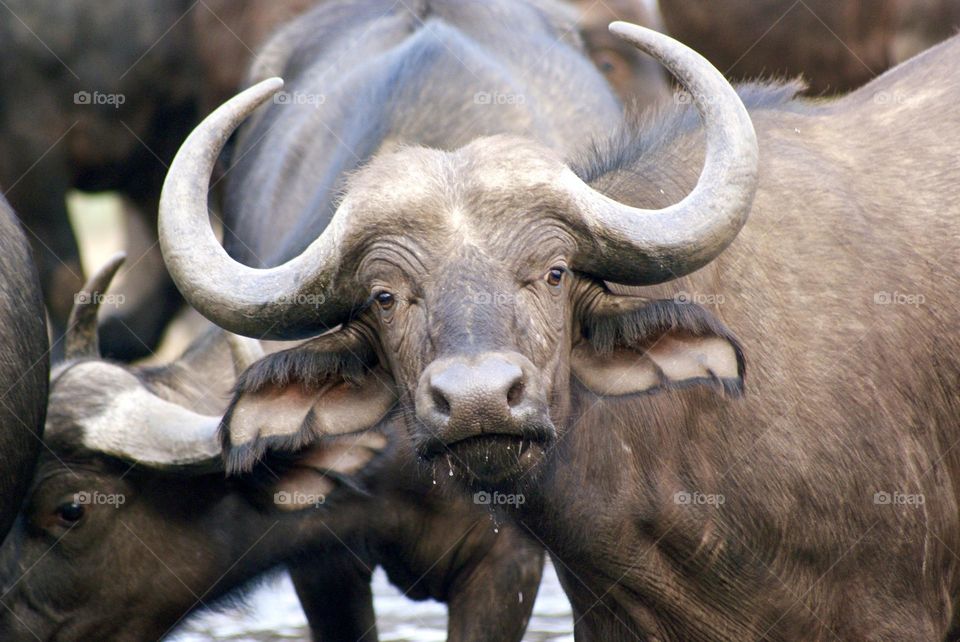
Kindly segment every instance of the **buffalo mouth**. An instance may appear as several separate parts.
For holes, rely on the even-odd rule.
[[[435,467],[448,468],[449,474],[467,478],[493,482],[524,474],[539,465],[556,439],[556,431],[549,421],[524,426],[521,431],[501,432],[483,432],[461,435],[454,439],[445,439],[432,435],[421,441],[418,447],[418,452],[422,458]]]

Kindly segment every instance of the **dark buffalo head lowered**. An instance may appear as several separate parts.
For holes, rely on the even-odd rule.
[[[572,390],[580,384],[599,395],[625,395],[698,381],[737,387],[744,370],[738,347],[724,327],[700,307],[614,294],[604,282],[637,285],[662,283],[701,268],[725,249],[744,224],[756,188],[758,155],[753,127],[739,98],[718,72],[695,53],[664,35],[620,22],[610,29],[665,64],[686,86],[703,118],[707,144],[705,165],[697,186],[683,201],[661,210],[643,210],[615,202],[586,184],[556,154],[533,142],[511,137],[482,138],[451,152],[409,146],[378,157],[349,180],[337,213],[327,230],[299,256],[278,267],[257,270],[234,262],[225,254],[206,222],[207,178],[225,140],[243,119],[282,85],[277,79],[258,84],[219,108],[186,141],[169,173],[161,204],[161,244],[171,273],[188,300],[212,321],[233,332],[259,338],[296,339],[335,329],[295,349],[271,355],[248,370],[240,380],[224,438],[232,468],[248,468],[266,448],[298,449],[321,433],[358,431],[370,427],[395,407],[407,420],[422,456],[444,455],[490,482],[533,467],[563,427]]]
[[[322,559],[337,555],[343,538],[367,532],[368,523],[358,494],[338,491],[356,473],[386,449],[386,437],[376,430],[316,448],[294,467],[274,469],[281,475],[242,483],[225,480],[217,430],[236,374],[264,355],[258,342],[213,330],[202,334],[178,360],[162,366],[126,366],[103,360],[98,349],[97,314],[100,301],[124,257],[117,255],[92,277],[73,305],[65,349],[66,360],[52,371],[44,448],[20,516],[0,550],[0,640],[159,639],[192,612],[212,604],[273,567],[307,551]],[[326,497],[323,511],[296,501],[307,493]]]
[[[216,376],[222,393],[228,391],[235,378],[225,349],[226,373],[189,371],[207,361],[188,354],[175,365],[158,368],[132,368],[101,360],[97,340],[97,307],[123,258],[120,254],[89,280],[72,311],[65,347],[66,360],[52,371],[44,445],[29,493],[16,524],[0,550],[3,610],[0,614],[0,639],[11,640],[107,638],[121,640],[156,639],[176,622],[232,560],[213,544],[218,538],[205,522],[202,529],[194,524],[224,501],[225,492],[217,431],[225,398],[214,395],[204,399],[203,391],[217,388]]]

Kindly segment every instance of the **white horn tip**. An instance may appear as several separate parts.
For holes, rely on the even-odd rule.
[[[633,34],[653,31],[651,29],[627,22],[618,20],[609,24],[608,28],[610,32],[622,38],[625,38]]]
[[[124,263],[127,257],[126,253],[123,251],[118,251],[111,255],[104,263],[99,271],[108,271],[106,270],[114,271]]]
[[[278,90],[283,87],[284,83],[283,79],[279,77],[272,77],[263,81],[260,84],[267,87],[274,88]]]

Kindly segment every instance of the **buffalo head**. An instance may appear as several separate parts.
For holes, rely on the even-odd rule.
[[[230,331],[259,338],[298,339],[331,330],[306,344],[261,360],[240,379],[224,439],[233,467],[248,467],[266,448],[297,449],[323,433],[363,431],[393,409],[404,417],[423,457],[444,456],[482,479],[494,481],[535,466],[563,426],[575,385],[602,395],[624,395],[693,382],[737,385],[744,369],[738,347],[723,326],[700,307],[614,294],[605,281],[638,286],[676,279],[707,264],[731,243],[746,220],[757,182],[758,150],[751,122],[739,98],[720,73],[696,53],[664,35],[628,24],[615,23],[610,30],[658,59],[686,85],[704,121],[707,160],[695,189],[679,203],[659,210],[639,209],[613,200],[588,185],[551,151],[528,140],[510,137],[483,137],[454,152],[407,146],[379,156],[349,180],[332,224],[300,255],[277,267],[259,270],[235,262],[224,252],[207,223],[207,189],[212,166],[232,129],[282,85],[276,78],[256,85],[216,110],[186,141],[170,170],[161,201],[160,228],[164,258],[184,296],[205,316]]]
[[[49,404],[42,452],[23,508],[0,552],[3,609],[0,615],[0,639],[9,640],[110,638],[119,640],[156,639],[174,623],[232,560],[214,545],[217,535],[203,519],[225,500],[218,432],[224,397],[205,392],[214,388],[225,394],[235,379],[227,356],[224,381],[216,380],[224,368],[202,372],[193,368],[209,361],[189,354],[174,365],[160,368],[131,368],[101,360],[97,343],[97,307],[123,257],[118,255],[93,276],[75,301],[66,338],[66,359],[51,372]]]

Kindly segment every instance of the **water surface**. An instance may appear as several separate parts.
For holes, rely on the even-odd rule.
[[[227,609],[221,612],[200,614],[189,620],[171,640],[175,642],[207,642],[213,640],[268,642],[292,640],[309,640],[306,621],[288,576],[284,574],[260,587],[249,599],[249,607]],[[377,569],[374,578],[375,604],[380,640],[384,642],[441,642],[446,639],[446,605],[431,601],[415,602],[404,597],[400,591],[388,583],[384,571]],[[552,567],[548,562],[534,608],[534,613],[524,639],[528,642],[573,642],[571,609]]]

